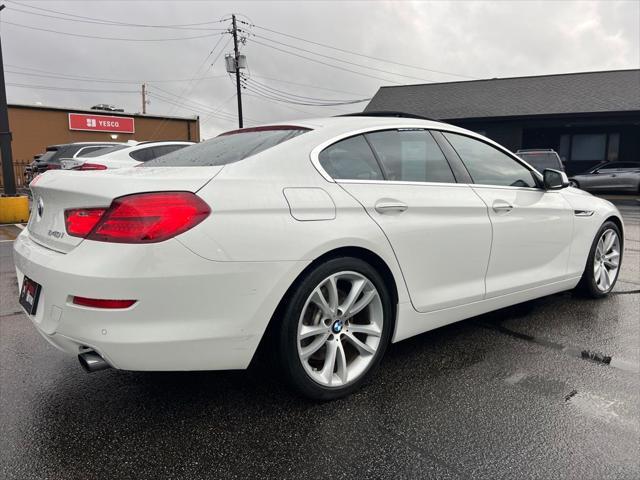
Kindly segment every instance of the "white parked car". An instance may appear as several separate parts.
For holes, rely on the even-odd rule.
[[[193,142],[179,141],[149,141],[141,142],[129,141],[129,142],[111,146],[86,154],[78,158],[61,159],[61,164],[63,170],[101,170],[119,168],[134,167],[151,160],[194,144]]]
[[[409,118],[351,116],[295,122],[233,131],[146,163],[142,168],[96,172],[89,176],[76,172],[51,172],[32,183],[34,208],[28,226],[15,241],[15,261],[21,289],[20,302],[38,331],[55,346],[78,357],[88,371],[111,367],[128,370],[191,370],[246,369],[263,339],[279,356],[288,379],[303,394],[316,399],[333,399],[354,391],[372,374],[389,344],[441,326],[513,304],[578,287],[592,297],[605,297],[616,284],[623,248],[623,222],[612,203],[570,187],[564,173],[547,169],[542,176],[502,146],[470,131],[442,123]]]

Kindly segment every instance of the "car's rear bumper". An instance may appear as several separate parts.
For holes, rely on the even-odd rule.
[[[90,347],[102,355],[114,368],[132,370],[195,370],[242,369],[248,366],[271,316],[283,294],[304,266],[303,262],[217,262],[204,259],[188,250],[176,240],[146,245],[126,245],[85,241],[69,253],[63,254],[46,248],[33,241],[26,230],[15,240],[14,251],[18,281],[20,286],[25,275],[41,285],[42,289],[36,313],[30,317],[37,330],[51,343],[65,352],[77,355],[83,347]],[[132,299],[138,302],[127,309],[107,310],[77,306],[72,303],[73,295],[101,299]]]

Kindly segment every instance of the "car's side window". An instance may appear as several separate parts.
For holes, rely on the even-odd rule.
[[[387,180],[396,181],[455,183],[455,178],[445,157],[432,135],[426,130],[385,130],[366,134],[367,139],[376,153],[385,173]]]
[[[472,178],[475,184],[522,187],[537,187],[536,183],[532,172],[514,159],[492,146],[476,139],[462,135],[443,131],[443,134],[457,152]]]
[[[383,180],[383,175],[370,147],[362,135],[358,135],[338,142],[324,149],[319,155],[320,164],[324,169],[332,178],[337,179],[378,180]]]

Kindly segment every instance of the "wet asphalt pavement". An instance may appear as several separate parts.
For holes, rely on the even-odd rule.
[[[391,478],[484,479],[517,478],[640,479],[640,204],[635,200],[618,200],[627,226],[623,269],[614,294],[602,301],[586,300],[564,293],[448,326],[391,346],[372,384],[347,399],[318,405],[293,395],[286,387],[259,368],[248,372],[136,373],[109,370],[86,375],[75,358],[60,353],[41,338],[18,307],[10,242],[18,227],[0,227],[0,479],[192,478]]]

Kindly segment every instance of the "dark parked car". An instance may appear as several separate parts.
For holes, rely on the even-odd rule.
[[[124,112],[124,109],[116,107],[117,106],[106,104],[98,104],[91,107],[91,110],[112,111],[110,112]]]
[[[577,188],[592,192],[605,191],[612,191],[636,193],[640,193],[640,162],[605,162],[584,173],[576,175],[570,178],[571,185]]]
[[[60,160],[64,158],[77,158],[104,148],[119,144],[118,142],[76,142],[78,143],[63,144],[48,146],[43,154],[35,156],[33,161],[25,168],[25,175],[27,184],[38,174],[48,170],[57,169],[61,168]]]
[[[517,155],[530,165],[540,172],[542,172],[546,169],[553,169],[563,171],[565,170],[559,155],[552,149],[521,149],[516,152]]]

